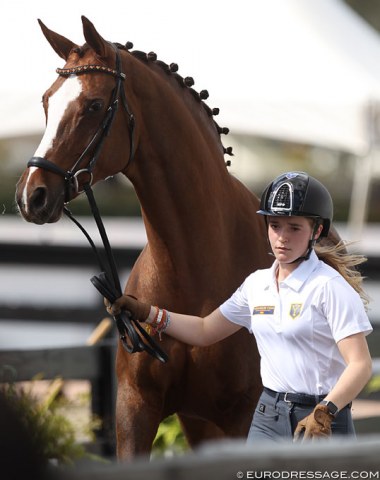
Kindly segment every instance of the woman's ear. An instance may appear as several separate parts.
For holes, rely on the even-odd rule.
[[[314,240],[318,240],[320,236],[323,229],[323,224],[320,224],[317,229],[314,236]]]

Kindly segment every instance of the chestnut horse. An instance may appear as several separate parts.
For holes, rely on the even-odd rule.
[[[90,174],[93,183],[121,172],[131,180],[139,199],[148,240],[130,275],[125,291],[144,301],[174,311],[205,316],[222,303],[242,282],[251,271],[269,266],[273,260],[269,257],[264,221],[255,213],[258,208],[258,199],[227,171],[220,133],[227,133],[212,120],[214,112],[204,102],[205,92],[196,93],[189,78],[183,79],[174,67],[157,60],[154,54],[145,54],[104,40],[88,19],[82,17],[85,44],[81,46],[50,30],[40,21],[43,33],[54,50],[66,63],[56,80],[43,96],[43,104],[47,121],[46,130],[34,157],[50,164],[48,170],[32,163],[23,173],[17,185],[16,197],[20,212],[27,221],[40,224],[59,221],[65,202],[75,198]],[[259,359],[254,337],[243,329],[231,337],[211,347],[196,348],[163,336],[161,347],[169,354],[169,362],[164,365],[145,353],[128,354],[119,344],[116,361],[118,387],[116,413],[117,452],[119,459],[129,459],[138,454],[148,454],[160,423],[168,415],[177,413],[189,443],[193,446],[202,441],[226,437],[246,437],[255,405],[262,388],[259,370]],[[120,105],[100,142],[97,133],[115,99]],[[69,189],[61,171],[70,173],[71,182]],[[116,82],[122,84],[115,96]],[[84,168],[91,164],[91,174]]]

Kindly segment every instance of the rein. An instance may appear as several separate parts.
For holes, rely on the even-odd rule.
[[[44,169],[61,176],[65,179],[65,202],[68,203],[70,199],[70,189],[74,188],[76,193],[85,192],[103,244],[106,258],[106,264],[102,259],[92,239],[88,233],[65,205],[63,210],[66,216],[80,229],[87,239],[97,258],[101,270],[100,274],[91,278],[92,283],[98,291],[112,303],[122,295],[122,291],[115,261],[102,219],[91,187],[93,179],[93,171],[105,139],[109,132],[116,114],[120,98],[129,118],[130,152],[128,164],[132,161],[134,154],[134,128],[135,124],[134,117],[129,108],[122,82],[127,77],[121,70],[120,53],[115,45],[111,44],[116,52],[116,70],[99,65],[85,65],[72,68],[56,69],[58,74],[65,77],[89,73],[103,73],[113,75],[116,79],[116,83],[109,106],[106,112],[105,117],[87,146],[70,170],[66,171],[52,162],[42,157],[32,157],[27,164],[28,167],[36,167]],[[164,363],[169,359],[167,355],[141,325],[139,321],[132,318],[130,312],[124,311],[113,317],[119,332],[119,337],[124,348],[127,352],[132,353],[145,351]],[[95,150],[86,168],[80,168],[82,161],[90,149],[95,144]],[[78,176],[88,174],[88,181],[83,183],[83,190],[79,191]]]

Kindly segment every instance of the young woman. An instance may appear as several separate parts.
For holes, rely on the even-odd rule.
[[[327,236],[333,216],[333,206],[329,192],[319,181],[303,172],[288,172],[277,177],[264,191],[258,213],[265,216],[268,230],[268,240],[275,260],[271,268],[252,273],[232,296],[217,309],[204,318],[174,313],[144,304],[124,294],[112,305],[105,301],[110,314],[117,314],[122,308],[130,311],[133,317],[148,324],[154,331],[167,334],[191,345],[206,346],[223,339],[244,327],[254,334],[261,358],[261,374],[264,388],[256,408],[248,437],[249,441],[323,437],[333,434],[354,434],[351,412],[351,402],[363,388],[371,376],[372,364],[365,336],[372,331],[363,303],[366,298],[361,286],[362,276],[353,268],[364,258],[346,254],[344,244],[315,251],[315,243],[322,237]]]

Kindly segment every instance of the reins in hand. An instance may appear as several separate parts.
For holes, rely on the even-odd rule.
[[[80,193],[78,176],[87,175],[88,179],[83,185],[83,190],[86,194],[104,246],[107,266],[103,261],[93,241],[82,225],[75,219],[69,209],[65,205],[64,212],[81,230],[89,242],[97,257],[101,270],[100,274],[91,278],[91,281],[98,291],[112,303],[121,296],[122,292],[116,266],[108,239],[91,187],[93,179],[93,171],[103,146],[104,141],[110,130],[117,112],[120,98],[125,111],[128,116],[128,120],[130,143],[129,164],[132,160],[134,155],[134,131],[135,123],[134,114],[130,111],[122,83],[127,76],[122,72],[120,55],[117,45],[111,44],[115,51],[116,61],[116,69],[109,68],[99,65],[83,65],[67,69],[57,69],[57,73],[63,77],[95,73],[102,73],[113,76],[116,82],[106,114],[87,146],[79,157],[74,163],[70,170],[66,171],[46,158],[38,157],[32,157],[28,162],[27,166],[41,168],[63,177],[65,181],[65,202],[70,202],[72,189],[75,193]],[[132,353],[145,351],[165,363],[168,359],[167,354],[159,347],[157,343],[145,330],[137,320],[132,319],[130,314],[123,312],[114,317],[120,335],[120,339],[125,350]],[[87,167],[83,168],[82,163],[92,149],[94,149]]]
[[[87,197],[104,247],[106,264],[103,260],[91,237],[81,224],[74,217],[68,208],[64,206],[64,212],[69,219],[81,230],[89,242],[97,258],[101,271],[101,273],[92,277],[91,282],[100,293],[112,303],[122,295],[121,287],[116,265],[108,238],[90,184],[87,183],[82,186]],[[130,353],[140,352],[145,351],[165,364],[168,359],[167,354],[161,349],[156,341],[145,330],[141,325],[139,321],[133,319],[128,311],[123,311],[119,314],[114,316],[114,319],[119,332],[120,339],[125,350]]]

